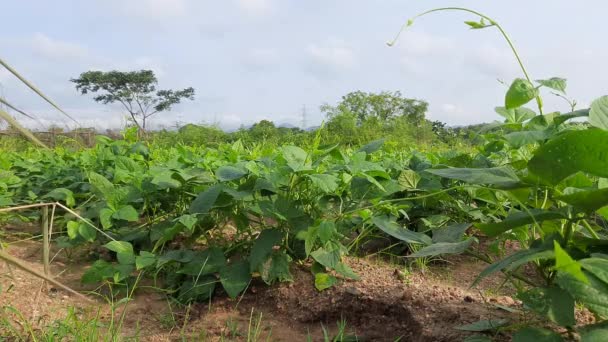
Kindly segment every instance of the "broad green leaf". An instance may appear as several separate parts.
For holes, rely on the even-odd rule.
[[[466,240],[458,242],[443,242],[435,243],[429,246],[425,247],[418,251],[414,253],[409,255],[409,257],[416,257],[414,258],[434,256],[445,254],[458,254],[462,253],[469,248],[472,243],[477,241],[477,239],[473,237]]]
[[[349,266],[342,262],[338,262],[334,268],[335,271],[342,276],[351,279],[355,280],[359,280],[360,278]]]
[[[589,114],[589,123],[593,126],[600,128],[604,130],[608,130],[608,96],[602,96],[592,102]]]
[[[404,241],[408,243],[415,243],[419,244],[428,245],[432,244],[431,238],[425,234],[409,230],[399,224],[393,219],[388,216],[377,216],[372,218],[372,222],[380,229],[386,233],[400,240]]]
[[[370,154],[377,151],[381,149],[385,141],[385,139],[380,139],[371,142],[367,144],[360,148],[357,152],[365,152],[366,154]]]
[[[567,79],[557,77],[553,77],[549,79],[539,80],[535,81],[543,86],[544,86],[562,93],[562,94],[566,94]]]
[[[581,337],[581,342],[601,342],[608,341],[608,322],[605,321],[597,324],[583,326],[582,328],[578,329]]]
[[[115,271],[113,265],[104,260],[99,260],[95,261],[91,267],[85,271],[81,278],[81,282],[85,284],[92,284],[99,283],[106,279],[113,277]]]
[[[181,224],[185,226],[188,230],[192,231],[194,227],[194,225],[198,222],[198,218],[193,214],[186,214],[179,217],[178,220]]]
[[[124,241],[111,241],[103,246],[110,250],[116,252],[119,263],[124,265],[133,264],[135,261],[135,257],[132,245],[128,242]]]
[[[558,272],[557,277],[557,284],[562,288],[566,290],[578,301],[586,306],[591,311],[604,318],[608,318],[608,285],[587,271],[583,271],[584,276],[588,281],[588,283],[583,282],[574,277],[570,273]]]
[[[504,135],[505,140],[509,143],[512,147],[517,148],[521,147],[525,145],[535,143],[549,138],[549,134],[545,131],[520,131],[518,132],[512,132]]]
[[[499,222],[493,223],[479,223],[474,225],[487,235],[491,237],[497,236],[507,231],[527,224],[538,223],[548,220],[564,219],[568,217],[564,213],[556,211],[551,211],[539,209],[532,209],[528,211],[516,212],[509,214],[506,218]]]
[[[145,251],[140,251],[140,255],[135,257],[135,261],[136,269],[139,270],[143,269],[156,263],[156,258],[155,254]]]
[[[607,284],[608,284],[608,259],[601,258],[597,258],[593,257],[595,258],[590,258],[579,260],[579,262],[583,269],[591,273],[599,279]]]
[[[189,210],[189,214],[207,214],[216,202],[218,197],[222,191],[223,187],[219,185],[215,185],[200,193],[198,195],[191,204]]]
[[[532,327],[526,327],[516,332],[513,336],[513,342],[562,342],[564,341],[560,335],[554,331],[542,328]]]
[[[518,78],[513,81],[506,94],[505,99],[505,105],[506,109],[516,108],[521,106],[529,102],[533,99],[538,96],[538,91],[533,84],[524,79]]]
[[[206,276],[198,278],[194,281],[190,280],[183,282],[179,289],[177,297],[181,302],[202,301],[206,300],[211,297],[215,289],[216,284],[218,280],[213,276]]]
[[[446,227],[441,228],[433,229],[432,234],[433,232],[432,239],[433,243],[439,243],[443,242],[445,243],[460,242],[466,230],[473,225],[469,223],[461,223],[459,224],[453,224]]]
[[[608,131],[604,131],[599,129],[588,129],[586,130],[579,130],[569,131],[559,135],[543,145],[535,152],[534,157],[528,162],[528,169],[533,173],[549,183],[556,184],[567,177],[577,172],[582,171],[601,177],[608,177],[608,159],[605,152],[608,151]]]
[[[64,188],[56,188],[44,196],[42,197],[45,198],[51,198],[55,200],[60,200],[65,202],[68,207],[73,207],[75,204],[75,199],[72,191],[68,189]]]
[[[587,282],[587,280],[584,275],[582,271],[582,267],[580,263],[571,258],[568,254],[560,245],[557,241],[554,241],[555,255],[555,262],[556,260],[555,268],[557,271],[568,273],[580,281]]]
[[[114,185],[107,179],[103,176],[97,173],[91,171],[89,174],[89,181],[92,186],[95,192],[100,198],[105,200],[112,205],[116,204],[114,200],[115,194],[114,196],[115,189]]]
[[[233,264],[223,267],[220,271],[220,281],[226,292],[231,298],[236,298],[248,285],[251,279],[251,275],[249,269],[249,265],[244,261],[240,261]]]
[[[307,257],[309,256],[313,249],[318,238],[318,227],[316,226],[311,226],[313,227],[309,227],[306,233],[305,242],[305,252]]]
[[[520,250],[501,260],[492,264],[482,271],[476,278],[471,286],[472,287],[476,286],[482,279],[496,272],[507,270],[507,271],[512,270],[528,262],[540,259],[550,259],[554,258],[554,251],[550,249],[536,248],[530,249]]]
[[[564,327],[571,327],[576,324],[574,306],[575,308],[575,302],[568,292],[558,287],[550,287],[548,288],[532,288],[518,295],[518,297],[526,307],[548,318],[552,321]]]
[[[519,182],[519,179],[513,170],[508,167],[500,166],[502,167],[488,168],[455,168],[433,169],[427,169],[426,172],[446,178],[455,179],[474,184],[491,184],[502,185],[511,184]]]
[[[101,221],[102,226],[104,229],[108,229],[112,227],[112,221],[111,219],[114,213],[113,209],[107,208],[102,208],[99,213],[100,223]]]
[[[155,185],[160,189],[175,189],[180,188],[182,184],[177,180],[173,178],[172,179],[173,172],[171,171],[168,171],[155,175],[151,181],[151,183]]]
[[[248,174],[245,170],[232,166],[221,166],[223,167],[218,168],[216,172],[216,175],[220,181],[230,181],[239,179]]]
[[[276,229],[264,229],[260,234],[253,245],[249,259],[250,271],[253,272],[259,269],[259,268],[269,257],[272,254],[274,246],[280,246],[283,238],[283,233]]]
[[[136,221],[139,219],[139,215],[135,208],[134,209],[131,205],[127,205],[122,207],[112,214],[112,218],[132,222]]]
[[[595,190],[589,190],[579,191],[557,197],[558,200],[562,201],[571,205],[578,209],[588,212],[592,212],[597,210],[604,206],[608,205],[608,187],[603,189]]]
[[[311,167],[311,163],[308,159],[308,153],[302,149],[298,147],[294,146],[283,146],[282,151],[283,157],[287,163],[288,166],[295,172],[306,170],[309,170]]]
[[[226,265],[226,259],[223,250],[217,247],[212,247],[193,255],[195,256],[181,268],[177,273],[195,276],[205,275],[218,272]]]
[[[322,291],[326,289],[331,287],[337,283],[337,278],[331,275],[326,273],[321,272],[315,274],[315,287],[318,291]]]
[[[398,180],[399,184],[403,189],[408,190],[412,190],[417,188],[418,184],[421,179],[420,175],[414,171],[412,170],[403,170],[400,174]]]
[[[67,233],[69,238],[71,239],[75,239],[79,235],[78,231],[80,223],[75,221],[68,221],[67,224]]]
[[[328,174],[312,174],[307,176],[318,189],[325,193],[333,193],[338,187],[338,177]]]
[[[325,220],[320,223],[318,227],[317,234],[322,244],[324,244],[329,241],[331,240],[335,233],[337,233],[335,225],[333,221],[327,221]]]
[[[331,269],[335,269],[336,265],[340,264],[340,254],[338,250],[329,251],[323,248],[319,248],[311,253],[311,255],[315,261],[324,266]]]
[[[469,324],[456,327],[456,329],[466,331],[480,332],[487,331],[492,331],[497,329],[508,324],[508,319],[497,319],[495,320],[482,320]]]
[[[536,113],[532,110],[524,107],[512,108],[508,109],[504,107],[495,107],[495,112],[505,118],[506,123],[512,124],[515,123],[522,123],[528,120],[532,119],[536,117]]]
[[[276,281],[283,282],[289,282],[294,281],[289,269],[289,265],[291,258],[284,252],[279,252],[277,253],[273,253],[271,257],[262,265],[260,273],[263,280],[266,284],[271,285]]]
[[[97,230],[89,225],[84,223],[78,223],[78,231],[79,235],[83,237],[85,240],[91,242],[95,241],[97,233]]]

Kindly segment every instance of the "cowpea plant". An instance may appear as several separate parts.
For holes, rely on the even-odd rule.
[[[515,252],[499,260],[492,260],[489,255],[471,254],[492,264],[479,274],[472,285],[491,274],[502,271],[509,277],[524,281],[529,287],[520,287],[517,296],[528,310],[533,311],[565,329],[563,334],[536,326],[529,326],[517,330],[513,336],[514,341],[560,341],[578,334],[582,341],[608,340],[608,241],[606,225],[608,218],[608,95],[596,99],[588,109],[574,110],[575,102],[571,101],[571,112],[544,114],[540,92],[544,88],[556,92],[566,99],[566,80],[558,77],[532,82],[513,44],[501,26],[494,20],[478,12],[463,8],[441,8],[422,13],[414,18],[438,11],[463,11],[478,16],[481,20],[464,22],[472,29],[497,28],[510,46],[525,77],[512,82],[505,96],[504,106],[496,108],[496,112],[505,118],[505,122],[488,128],[502,134],[487,133],[487,144],[482,148],[491,159],[504,162],[497,167],[471,168],[451,167],[427,169],[426,172],[448,179],[456,185],[470,186],[472,193],[489,190],[506,200],[494,204],[501,205],[507,213],[493,218],[491,222],[474,222],[474,227],[491,239],[519,241],[521,247]],[[411,256],[426,256],[466,251],[469,240],[447,243],[433,239],[431,243]],[[596,324],[576,327],[575,312],[575,301],[596,315]],[[462,234],[469,225],[446,227],[446,233]],[[507,320],[488,326],[490,331],[508,325]],[[523,106],[535,99],[539,113]],[[523,268],[535,271],[536,277],[531,277],[518,272]],[[405,24],[404,28],[413,24],[413,18]],[[575,117],[585,121],[570,123]]]

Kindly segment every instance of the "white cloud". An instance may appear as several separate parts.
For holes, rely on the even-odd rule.
[[[244,63],[249,69],[256,70],[266,70],[280,62],[280,56],[276,49],[266,48],[257,48],[251,50],[246,54],[244,59]]]
[[[188,12],[188,7],[185,0],[127,0],[119,2],[119,8],[125,15],[141,17],[153,20],[161,20],[165,19],[185,16]]]
[[[56,59],[73,58],[82,58],[87,56],[88,52],[86,48],[78,44],[57,40],[41,33],[36,33],[31,39],[30,43],[34,51],[44,57]]]
[[[333,40],[323,44],[310,44],[306,49],[306,53],[308,57],[308,68],[310,72],[320,77],[334,76],[338,73],[353,69],[357,66],[358,62],[354,49],[346,45],[343,41],[337,40]]]
[[[237,0],[237,4],[240,9],[246,13],[252,15],[266,15],[272,13],[275,9],[275,5],[274,1],[270,0]]]

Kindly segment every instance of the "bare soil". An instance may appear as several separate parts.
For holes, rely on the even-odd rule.
[[[507,296],[513,290],[504,286],[497,290],[503,282],[500,276],[490,277],[482,283],[479,290],[467,288],[485,265],[461,255],[438,266],[433,266],[425,272],[402,273],[403,268],[375,259],[350,258],[346,261],[362,279],[355,281],[343,280],[335,287],[319,292],[313,287],[314,279],[306,265],[295,265],[292,270],[295,281],[270,287],[254,281],[243,296],[235,300],[230,299],[220,292],[208,303],[195,304],[189,307],[177,306],[164,294],[143,287],[126,307],[124,338],[144,341],[182,341],[182,336],[194,341],[245,340],[260,316],[259,339],[273,341],[323,341],[323,326],[332,334],[336,334],[338,321],[345,320],[347,333],[364,341],[460,341],[473,333],[458,330],[454,327],[487,319],[507,319],[514,325],[522,319],[521,304]],[[10,275],[6,265],[0,261],[0,307],[10,306],[16,309],[36,327],[42,327],[64,318],[69,307],[77,308],[79,314],[84,317],[98,314],[102,320],[108,321],[113,315],[107,302],[91,296],[96,303],[91,305],[74,296],[45,285],[42,280],[18,270],[13,270],[14,278]],[[52,264],[52,273],[57,280],[79,291],[92,290],[81,285],[79,280],[90,261],[69,261],[60,253]],[[33,268],[42,270],[40,245],[35,242],[12,244],[8,253],[25,260]],[[509,340],[509,336],[500,334],[492,337],[498,341]],[[126,306],[121,305],[114,315],[120,315]],[[586,321],[592,319],[584,315],[580,319]],[[0,315],[8,315],[4,309]]]

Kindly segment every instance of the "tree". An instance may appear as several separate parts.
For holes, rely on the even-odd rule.
[[[97,94],[93,99],[104,104],[119,103],[127,110],[133,123],[143,132],[145,132],[148,119],[157,113],[171,110],[173,105],[180,103],[182,99],[194,100],[194,89],[190,87],[182,90],[156,90],[158,81],[152,70],[141,70],[128,72],[114,71],[105,72],[99,71],[88,71],[81,74],[79,78],[70,80],[76,84],[76,89],[83,94],[93,93]]]
[[[428,103],[419,100],[406,98],[398,91],[393,92],[369,93],[360,91],[356,91],[343,96],[341,100],[336,107],[325,104],[321,107],[321,111],[326,113],[330,120],[334,117],[343,114],[350,114],[355,116],[357,120],[357,126],[361,126],[365,121],[374,118],[382,122],[386,122],[399,117],[406,117],[413,123],[419,123],[423,121],[428,107]]]

